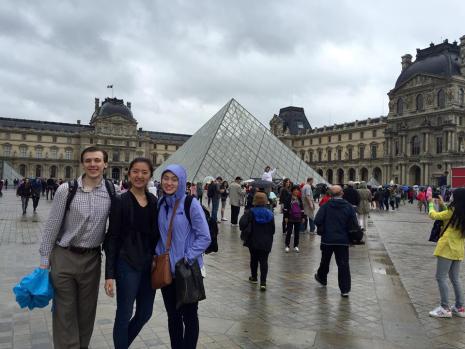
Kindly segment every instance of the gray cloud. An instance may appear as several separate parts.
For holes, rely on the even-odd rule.
[[[233,96],[265,124],[282,107],[294,105],[303,106],[313,126],[379,116],[387,111],[387,93],[393,86],[400,71],[400,56],[408,52],[414,55],[416,47],[426,47],[430,41],[456,40],[465,33],[460,23],[465,6],[460,0],[441,5],[454,11],[438,11],[438,4],[421,1],[400,2],[342,1],[331,2],[313,1],[241,0],[229,2],[211,0],[197,1],[88,1],[32,2],[7,0],[0,3],[0,100],[3,116],[74,122],[79,119],[87,123],[93,110],[93,98],[109,96],[106,84],[114,83],[116,96],[132,102],[134,115],[143,129],[188,133],[194,132]]]

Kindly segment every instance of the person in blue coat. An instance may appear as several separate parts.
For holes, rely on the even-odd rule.
[[[190,208],[190,223],[184,211],[184,203],[186,196],[186,171],[182,166],[174,164],[168,166],[162,174],[161,179],[161,186],[163,193],[159,203],[158,223],[160,238],[156,246],[155,254],[160,255],[165,252],[168,233],[168,228],[176,202],[179,201],[177,211],[173,222],[172,241],[169,253],[171,272],[175,277],[175,266],[178,261],[183,260],[190,264],[197,260],[201,268],[203,264],[202,255],[209,245],[211,241],[208,224],[202,208],[198,200],[193,199]],[[161,289],[168,318],[168,327],[172,349],[185,349],[196,348],[199,334],[198,302],[181,306],[176,310],[176,285],[174,279],[171,284]]]

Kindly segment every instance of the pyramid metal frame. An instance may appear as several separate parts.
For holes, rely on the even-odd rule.
[[[154,179],[159,180],[162,172],[167,165],[175,163],[183,165],[186,169],[188,174],[188,181],[195,182],[202,182],[206,176],[221,176],[226,180],[232,180],[238,175],[244,179],[255,178],[260,178],[267,165],[278,168],[275,177],[289,178],[295,182],[303,182],[308,177],[313,177],[316,183],[327,183],[322,177],[302,160],[297,155],[275,136],[256,118],[234,99],[231,99],[180,148],[163,163],[154,173]]]

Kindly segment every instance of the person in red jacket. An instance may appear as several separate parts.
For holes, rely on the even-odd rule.
[[[320,201],[319,204],[320,207],[324,205],[325,203],[331,199],[331,193],[328,187],[325,187],[323,191],[323,188],[322,190],[324,193],[324,195]]]

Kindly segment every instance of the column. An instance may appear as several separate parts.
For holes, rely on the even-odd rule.
[[[429,164],[425,164],[425,184],[433,184],[429,182],[431,182],[431,181],[429,173],[429,166],[430,166]]]
[[[427,133],[424,135],[426,136],[425,147],[425,152],[428,153],[430,152],[430,135],[431,134]]]
[[[455,131],[451,131],[451,141],[452,143],[451,150],[455,152],[456,150],[457,152],[457,135]]]

